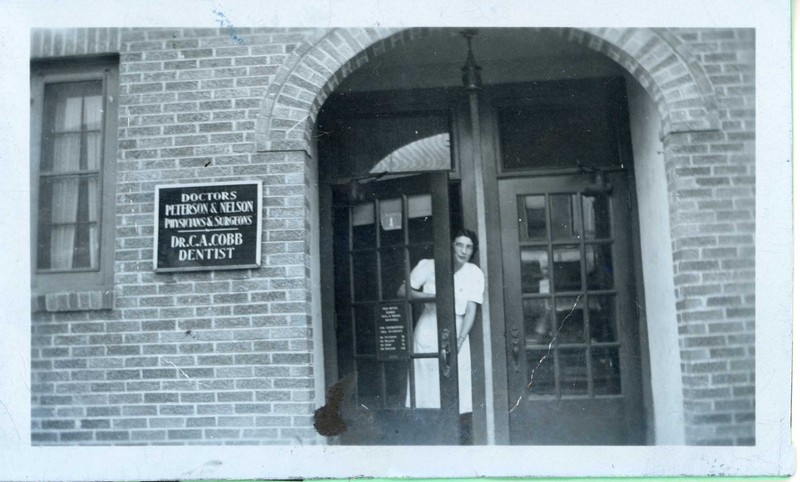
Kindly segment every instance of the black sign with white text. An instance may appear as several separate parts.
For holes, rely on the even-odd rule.
[[[377,320],[377,359],[382,361],[401,360],[409,358],[409,337],[407,333],[406,313],[405,304],[393,303],[377,306],[378,313]]]
[[[260,266],[261,238],[261,199],[262,187],[260,181],[247,182],[156,186],[155,241],[154,266],[156,271],[171,271],[251,268]]]

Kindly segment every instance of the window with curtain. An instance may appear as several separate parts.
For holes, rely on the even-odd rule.
[[[54,83],[45,86],[45,111],[39,180],[38,237],[37,258],[38,270],[78,270],[99,268],[101,192],[101,170],[103,162],[103,80],[90,81]]]
[[[31,67],[31,181],[32,289],[34,296],[70,293],[110,293],[113,286],[113,266],[115,215],[115,170],[117,147],[117,124],[118,58],[94,58],[81,61],[76,59],[34,62]],[[55,308],[51,298],[46,305],[55,310],[84,309],[83,305],[74,308],[72,298],[68,298],[66,307]],[[96,306],[107,307],[107,300]]]

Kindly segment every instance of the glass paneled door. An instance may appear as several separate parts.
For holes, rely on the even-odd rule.
[[[354,378],[352,393],[346,395],[345,403],[350,419],[347,430],[339,439],[346,444],[457,444],[458,416],[457,358],[455,354],[455,330],[449,220],[448,176],[445,171],[390,180],[375,180],[354,184],[334,194],[334,263],[338,370],[340,379]],[[413,299],[400,286],[409,286],[411,270],[423,259],[434,259],[436,299]],[[415,353],[413,349],[414,324],[425,309],[431,310],[434,304],[437,317],[438,352]],[[440,401],[439,408],[418,408],[415,377],[420,364],[430,368],[440,376],[436,396]]]
[[[600,188],[588,175],[543,177],[502,181],[500,187],[505,297],[510,429],[511,444],[619,445],[644,443],[644,428],[638,320],[631,248],[630,202],[625,172],[608,173],[607,189]]]

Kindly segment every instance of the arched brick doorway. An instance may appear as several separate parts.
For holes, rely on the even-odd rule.
[[[656,107],[660,121],[660,136],[663,146],[669,199],[676,201],[694,181],[680,170],[685,167],[683,152],[708,151],[709,143],[717,139],[720,122],[712,84],[698,60],[671,31],[659,29],[559,29],[559,33],[566,41],[575,42],[608,56],[631,74],[648,94]],[[311,135],[316,114],[328,95],[353,71],[394,46],[417,40],[429,34],[429,29],[335,29],[323,33],[295,50],[264,99],[257,125],[256,147],[262,151],[314,151]],[[690,291],[681,289],[697,282],[683,271],[683,265],[677,262],[683,255],[681,247],[690,243],[696,234],[689,228],[696,222],[698,208],[675,202],[669,202],[671,244],[676,268],[672,282],[678,296],[675,304],[679,323],[685,318],[691,318],[695,307]],[[684,386],[684,391],[690,400],[692,391]],[[691,415],[691,404],[685,414]]]
[[[349,74],[392,47],[420,39],[433,30],[423,28],[401,29],[349,29],[337,28],[319,34],[312,40],[303,42],[292,54],[277,75],[262,104],[256,130],[258,151],[308,149],[314,118],[327,97]],[[606,28],[588,29],[565,28],[556,30],[568,41],[578,43],[606,55],[626,69],[647,91],[657,106],[662,123],[662,138],[676,133],[709,131],[719,128],[717,108],[711,83],[702,67],[692,53],[685,48],[673,33],[665,29],[614,29]]]

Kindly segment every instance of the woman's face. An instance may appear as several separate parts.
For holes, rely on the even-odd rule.
[[[458,264],[462,264],[468,262],[473,254],[474,248],[472,240],[466,236],[458,236],[453,243],[453,255],[455,260]]]

